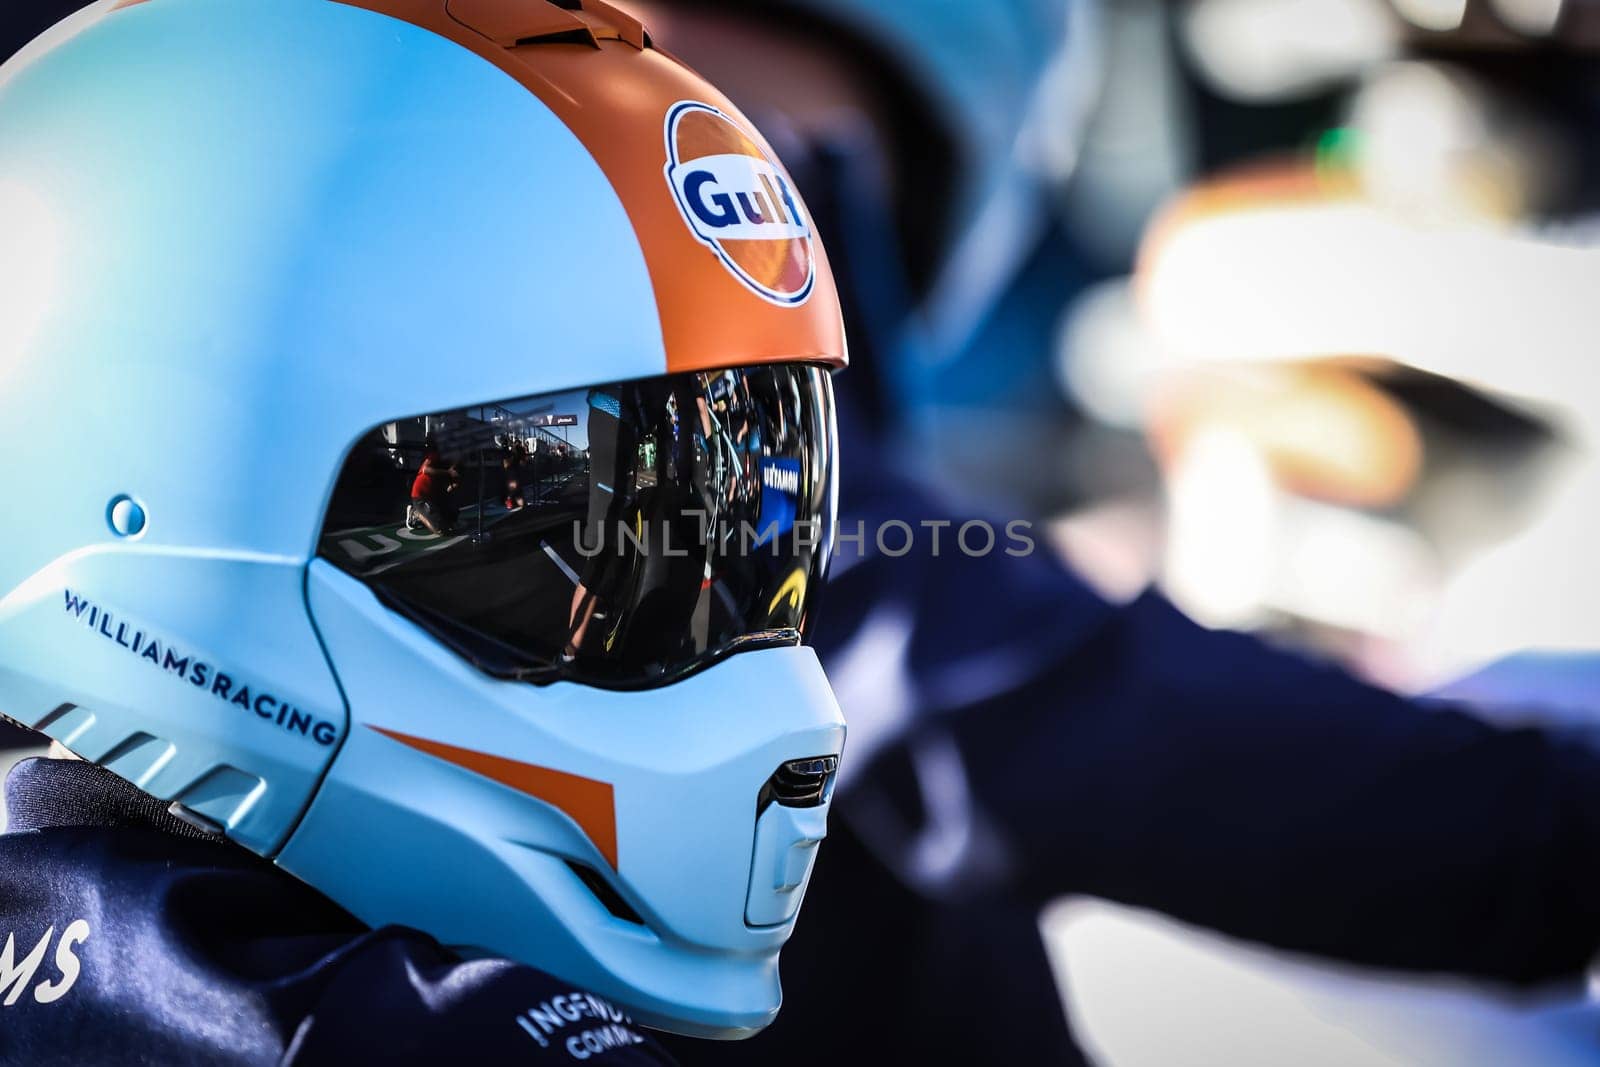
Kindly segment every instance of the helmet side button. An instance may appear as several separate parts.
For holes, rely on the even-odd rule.
[[[113,532],[119,536],[126,537],[136,536],[144,530],[147,518],[144,508],[130,496],[120,495],[112,500],[108,509],[108,522]]]

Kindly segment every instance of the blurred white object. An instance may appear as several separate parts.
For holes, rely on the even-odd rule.
[[[1057,343],[1056,371],[1060,388],[1094,417],[1110,425],[1125,428],[1137,428],[1143,425],[1152,388],[1162,371],[1170,368],[1170,363],[1139,320],[1131,286],[1127,279],[1114,279],[1096,284],[1077,297],[1063,317]]]
[[[1519,33],[1529,36],[1547,36],[1555,30],[1560,20],[1564,5],[1563,0],[1491,0],[1491,6],[1499,18],[1509,27]]]
[[[1143,309],[1158,348],[1178,364],[1213,361],[1294,361],[1340,353],[1374,353],[1496,393],[1519,397],[1547,415],[1571,441],[1577,457],[1565,473],[1565,486],[1516,538],[1465,567],[1452,580],[1415,652],[1415,684],[1425,686],[1522,648],[1600,649],[1600,556],[1592,550],[1600,522],[1600,487],[1593,457],[1600,440],[1600,363],[1592,354],[1600,333],[1600,252],[1560,246],[1514,231],[1486,226],[1433,228],[1412,224],[1362,201],[1271,206],[1191,221],[1170,235],[1143,282]]]
[[[1382,354],[1409,365],[1488,389],[1557,406],[1585,440],[1600,440],[1600,362],[1592,356],[1600,330],[1600,252],[1550,244],[1511,230],[1484,226],[1429,229],[1353,199],[1344,202],[1280,205],[1196,219],[1171,234],[1143,282],[1143,312],[1159,343],[1175,360],[1292,360],[1346,354]]]
[[[1532,525],[1506,543],[1467,563],[1443,591],[1427,629],[1410,651],[1412,686],[1425,690],[1510,654],[1529,649],[1551,652],[1593,652],[1600,649],[1600,571],[1594,554],[1600,535],[1600,470],[1590,454],[1563,481]]]
[[[1464,19],[1468,4],[1467,0],[1393,0],[1394,6],[1407,20],[1420,29],[1436,32],[1446,32],[1460,27]]]
[[[1221,429],[1202,433],[1169,481],[1169,553],[1166,566],[1168,592],[1200,622],[1215,626],[1247,627],[1263,622],[1271,576],[1268,562],[1279,530],[1279,497],[1265,461],[1248,440]]]
[[[1438,577],[1432,556],[1419,536],[1399,522],[1298,497],[1281,489],[1254,442],[1221,429],[1204,431],[1169,473],[1169,550],[1165,565],[1165,589],[1196,620],[1210,626],[1248,630],[1271,621],[1272,613],[1283,613],[1352,631],[1400,640],[1415,634]]]
[[[1512,997],[1465,983],[1404,977],[1317,962],[1226,939],[1153,914],[1095,900],[1079,899],[1057,903],[1041,920],[1074,1029],[1092,1059],[1109,1067],[1279,1067],[1382,1067],[1424,1065],[1475,1067],[1593,1065],[1600,1049],[1593,1036],[1600,1024],[1600,1010],[1572,990],[1543,999]]]
[[[1384,0],[1198,0],[1188,10],[1183,23],[1184,40],[1197,68],[1215,90],[1241,101],[1266,102],[1306,95],[1329,87],[1392,55],[1398,46],[1397,26]]]
[[[1467,73],[1438,63],[1409,61],[1386,64],[1372,71],[1351,102],[1348,124],[1355,141],[1357,177],[1364,197],[1412,222],[1443,223],[1486,218],[1517,218],[1546,197],[1563,166],[1559,150],[1542,125],[1505,100],[1493,94]]]
[[[1096,415],[1117,425],[1145,425],[1164,464],[1171,512],[1164,582],[1181,606],[1208,623],[1255,627],[1285,616],[1406,645],[1404,656],[1381,663],[1384,681],[1423,689],[1522,649],[1600,650],[1600,557],[1591,548],[1600,525],[1600,360],[1600,246],[1582,219],[1536,229],[1521,223],[1560,181],[1562,152],[1542,128],[1465,73],[1437,64],[1408,61],[1373,66],[1353,100],[1348,127],[1330,134],[1314,159],[1242,172],[1192,188],[1149,226],[1131,289],[1103,286],[1078,303],[1060,335],[1062,382]],[[1363,398],[1358,364],[1341,386],[1336,361],[1389,361],[1463,384],[1561,440],[1565,464],[1517,459],[1511,445],[1464,436],[1423,460],[1422,451],[1444,443],[1399,431],[1380,388]],[[1407,17],[1441,26],[1457,17],[1449,5],[1412,5]],[[1319,363],[1334,367],[1333,378],[1294,382]],[[1157,402],[1177,386],[1181,402],[1175,418]]]
[[[1466,85],[1435,65],[1420,63],[1398,63],[1359,92],[1352,110],[1351,125],[1361,131],[1359,166],[1365,192],[1373,199],[1407,213],[1412,219],[1438,216],[1440,192],[1452,188],[1452,171],[1460,166],[1460,157],[1480,147],[1488,138],[1483,110]]]

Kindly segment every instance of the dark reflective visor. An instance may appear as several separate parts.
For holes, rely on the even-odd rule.
[[[390,422],[368,433],[351,452],[336,486],[321,540],[319,555],[370,585],[381,598],[491,675],[543,682],[563,678],[610,687],[641,687],[668,682],[738,649],[800,643],[832,545],[836,494],[833,396],[825,368],[785,364],[681,374],[507,401]]]

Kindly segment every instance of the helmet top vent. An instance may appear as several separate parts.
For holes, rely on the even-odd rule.
[[[602,0],[448,0],[446,8],[452,19],[506,48],[553,44],[582,44],[597,48],[606,40],[620,41],[640,50],[651,47],[649,34],[638,20]]]

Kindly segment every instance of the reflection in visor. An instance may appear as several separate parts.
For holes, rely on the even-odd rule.
[[[676,375],[520,399],[387,423],[361,439],[344,465],[324,527],[319,554],[372,587],[381,598],[492,675],[539,681],[566,678],[615,687],[646,686],[672,680],[737,649],[799,643],[831,548],[835,501],[833,401],[827,371],[806,365],[780,365]]]

